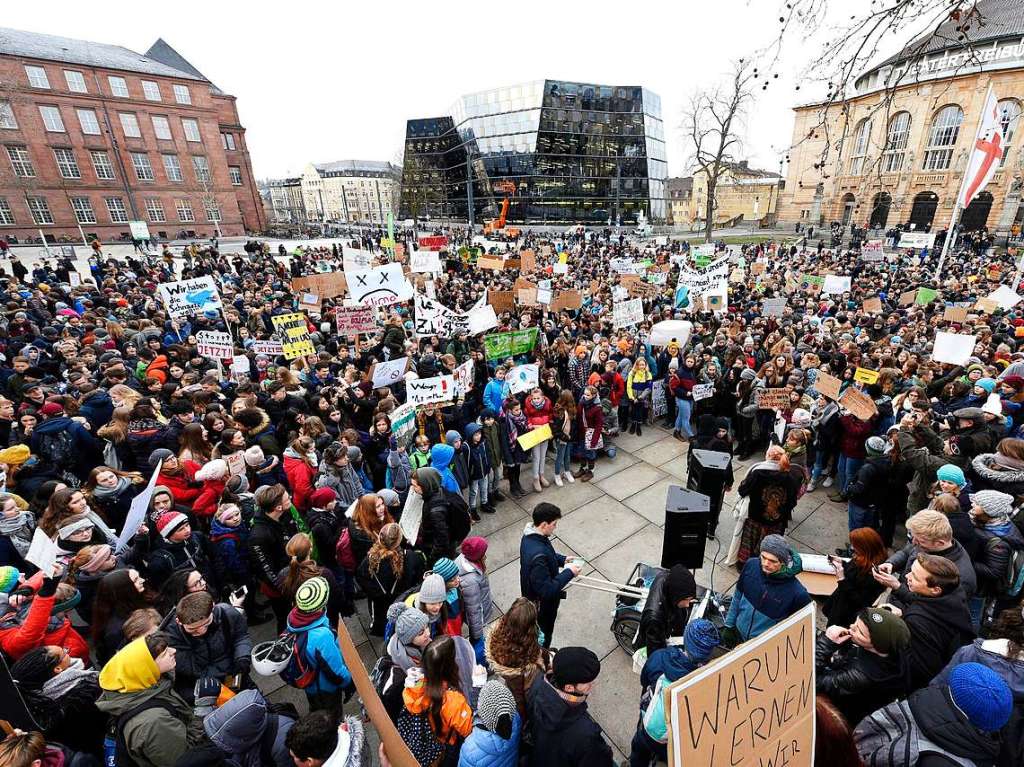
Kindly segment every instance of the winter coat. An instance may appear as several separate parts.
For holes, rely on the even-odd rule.
[[[735,628],[743,642],[757,636],[791,615],[810,602],[810,596],[796,577],[800,570],[799,555],[794,553],[793,564],[769,576],[762,571],[759,557],[749,559],[744,566],[736,586],[732,602],[724,626]]]
[[[40,456],[44,461],[49,459],[41,450],[44,435],[55,435],[63,431],[70,435],[74,459],[73,466],[59,467],[73,472],[80,480],[84,481],[93,467],[102,462],[102,442],[92,435],[82,424],[67,417],[61,416],[45,420],[34,428],[29,443],[33,455]]]
[[[250,569],[266,595],[277,596],[278,578],[279,571],[288,566],[290,559],[286,553],[285,548],[290,535],[282,521],[274,519],[259,512],[254,519],[249,540],[248,552]]]
[[[188,750],[187,729],[192,713],[191,708],[173,689],[171,677],[161,676],[155,685],[130,692],[105,690],[97,702],[97,708],[116,719],[149,702],[159,702],[159,706],[148,708],[130,717],[123,727],[124,739],[130,755],[140,767],[173,767],[179,758]]]
[[[583,449],[596,450],[601,441],[605,418],[600,401],[594,400],[589,407],[581,400],[577,410],[579,423],[579,439]],[[589,442],[587,438],[588,430],[592,430]]]
[[[821,611],[827,618],[827,625],[837,625],[845,627],[851,625],[861,610],[874,602],[885,588],[874,579],[870,570],[862,570],[853,560],[843,561],[843,579],[838,581],[837,589],[826,599]]]
[[[527,462],[531,456],[519,445],[518,438],[527,430],[520,431],[509,414],[504,414],[499,421],[500,429],[500,444],[502,452],[502,462],[509,467]]]
[[[157,484],[166,487],[171,492],[176,506],[191,507],[202,491],[201,486],[194,481],[195,472],[200,468],[199,464],[189,460],[179,461],[180,470],[176,474],[170,475],[163,471],[159,474]]]
[[[49,694],[44,689],[28,690],[19,685],[22,697],[33,718],[50,741],[57,741],[75,751],[94,753],[101,749],[108,719],[95,705],[102,692],[95,671],[76,671],[72,669],[64,673],[76,673],[81,677],[70,687],[57,695]]]
[[[208,479],[203,481],[202,487],[198,496],[192,504],[192,510],[196,516],[205,519],[211,519],[216,512],[226,485],[225,480],[215,479]]]
[[[901,598],[905,600],[902,617],[910,630],[911,641],[908,653],[912,690],[927,685],[960,647],[973,641],[975,634],[964,590],[961,586],[946,594],[935,597],[923,597],[912,593],[904,587],[898,590]]]
[[[518,763],[518,756],[522,719],[517,713],[513,719],[512,732],[510,737],[506,739],[486,729],[479,721],[479,716],[474,717],[475,725],[460,749],[458,767],[515,767]]]
[[[157,549],[149,555],[147,577],[157,588],[161,587],[172,574],[181,569],[197,570],[203,575],[213,593],[218,593],[219,584],[214,567],[212,548],[204,533],[194,529],[188,538],[180,542],[160,541]]]
[[[483,440],[486,444],[491,466],[496,468],[502,466],[501,431],[500,427],[497,421],[491,426],[481,425],[483,436]]]
[[[968,469],[970,480],[975,491],[989,489],[997,490],[1015,496],[1024,496],[1024,469],[1012,469],[1001,466],[996,462],[994,453],[986,453],[975,456],[972,460]]]
[[[866,457],[865,441],[873,434],[874,430],[875,419],[864,421],[852,415],[844,415],[839,417],[839,429],[840,433],[839,448],[841,454],[849,458],[862,459]]]
[[[176,649],[176,667],[174,686],[183,699],[191,702],[196,681],[203,677],[214,677],[221,681],[230,675],[247,673],[251,665],[252,642],[244,615],[232,606],[224,604],[215,604],[212,615],[213,621],[203,635],[198,637],[188,634],[176,620],[169,621],[165,629],[169,645]]]
[[[287,735],[295,721],[282,714],[270,713],[265,699],[259,690],[252,689],[240,692],[206,717],[202,723],[206,734],[232,767],[289,767],[293,764],[286,742]],[[263,755],[269,756],[273,761],[267,762]]]
[[[506,381],[500,381],[496,379],[492,379],[487,384],[484,391],[483,400],[484,407],[491,409],[496,415],[501,414],[508,385]]]
[[[437,732],[428,714],[430,701],[426,694],[425,684],[422,682],[412,687],[407,686],[403,691],[403,702],[406,710],[412,713],[426,716],[437,740],[443,744],[454,745],[469,735],[473,725],[473,713],[464,695],[456,690],[448,689],[444,691],[440,713],[441,731]]]
[[[475,643],[484,637],[484,629],[490,616],[493,605],[491,594],[491,586],[486,574],[461,554],[454,560],[459,567],[460,583],[460,590],[463,602],[463,611],[464,621],[469,627],[470,640]]]
[[[682,636],[686,625],[689,609],[677,607],[670,603],[665,591],[665,585],[669,574],[669,570],[661,570],[655,577],[650,586],[647,599],[640,618],[640,628],[637,640],[637,647],[646,646],[648,659],[658,650],[667,646],[667,641],[670,636]]]
[[[452,446],[445,444],[436,444],[431,447],[431,466],[438,471],[441,476],[442,484],[443,489],[453,493],[460,493],[460,487],[450,466],[455,458],[455,450]]]
[[[309,499],[314,489],[313,482],[318,471],[290,447],[285,452],[283,462],[284,470],[292,493],[293,503],[300,512],[304,513],[309,510]]]
[[[1008,584],[1013,574],[1009,573],[1014,552],[1024,551],[1024,538],[1013,522],[1007,522],[997,527],[978,527],[974,530],[981,542],[980,551],[973,561],[978,583],[978,594],[984,596],[994,596],[1006,593]]]
[[[340,689],[350,687],[352,679],[340,651],[336,637],[330,626],[327,616],[322,615],[306,625],[295,625],[295,611],[287,619],[287,631],[295,634],[306,633],[305,655],[308,666],[318,668],[317,678],[305,689],[308,694],[332,693]]]
[[[914,544],[910,543],[890,556],[887,560],[892,566],[893,574],[900,578],[902,583],[906,584],[906,574],[911,568],[919,553],[930,553],[942,556],[956,564],[960,575],[960,587],[963,588],[968,599],[977,592],[977,579],[974,567],[969,554],[961,544],[954,540],[950,548],[942,551],[926,552]],[[893,593],[893,602],[901,607],[902,595],[907,590],[904,586]]]
[[[149,466],[148,460],[151,453],[161,445],[161,433],[164,426],[156,419],[135,419],[129,423],[127,436],[125,441],[130,455],[129,465],[121,466],[123,470],[147,471]]]
[[[45,595],[38,593],[27,606],[23,606],[17,611],[10,612],[0,620],[0,648],[11,660],[18,660],[34,648],[50,645],[66,648],[73,657],[79,658],[88,663],[90,659],[89,648],[82,636],[73,628],[67,616],[57,621],[51,618],[53,607],[56,599],[55,594]]]
[[[527,423],[529,427],[542,426],[550,423],[553,409],[551,401],[545,397],[539,407],[535,405],[532,397],[527,396],[524,408],[524,412],[527,417]]]
[[[564,589],[573,578],[572,570],[563,569],[566,559],[565,555],[556,553],[549,538],[538,531],[532,524],[528,523],[524,529],[520,545],[520,578],[521,594],[531,600],[556,604],[565,596]]]
[[[466,426],[466,443],[470,452],[468,464],[469,476],[470,481],[478,480],[489,475],[492,465],[489,453],[489,448],[483,435],[479,441],[474,441],[473,437],[477,433],[482,431],[483,427],[475,423],[471,423]]]
[[[455,496],[447,493],[442,488],[430,496],[424,495],[419,547],[426,553],[429,567],[441,557],[454,558],[457,542],[454,538],[457,532],[452,529],[449,517],[453,510],[449,507]],[[461,505],[466,506],[464,500]]]
[[[906,654],[895,652],[882,656],[864,649],[849,641],[837,645],[823,633],[818,636],[815,649],[817,692],[828,696],[849,722],[859,722],[863,717],[898,698],[904,697],[909,689],[909,662]]]
[[[868,458],[860,468],[848,489],[849,500],[864,509],[879,509],[885,500],[891,463],[889,456]]]
[[[318,563],[329,568],[334,569],[337,565],[336,549],[341,532],[344,526],[339,517],[339,511],[337,503],[334,510],[311,508],[306,518],[314,544],[319,556]]]
[[[959,648],[945,667],[931,681],[932,686],[942,686],[948,684],[948,676],[957,665],[968,662],[981,663],[999,674],[1011,689],[1015,702],[1018,706],[1024,703],[1024,657],[1008,657],[1008,644],[1006,639],[976,639],[971,643]]]
[[[750,519],[765,525],[781,525],[784,530],[788,524],[797,501],[800,483],[792,473],[783,472],[777,463],[770,461],[763,461],[756,464],[750,469],[738,488],[738,494],[742,497],[749,497],[748,515]]]
[[[539,677],[530,688],[527,695],[534,741],[534,747],[528,764],[532,767],[611,767],[614,763],[611,749],[603,739],[600,728],[590,715],[586,701],[576,704],[570,704],[561,697],[546,677]]]
[[[250,528],[244,521],[235,527],[226,527],[214,518],[211,522],[210,541],[214,551],[214,564],[221,586],[235,588],[249,582],[250,572],[247,551],[250,533]]]
[[[551,654],[541,647],[539,656],[532,662],[522,665],[507,665],[512,661],[504,653],[506,648],[495,645],[493,641],[494,635],[492,631],[487,634],[485,641],[485,657],[492,673],[499,677],[512,692],[516,702],[518,713],[528,722],[527,693],[534,681],[545,674],[550,668]],[[518,648],[511,648],[513,652],[518,652]]]
[[[426,560],[422,552],[412,549],[403,549],[403,564],[401,577],[397,577],[389,559],[382,558],[375,574],[370,574],[368,557],[363,557],[358,566],[355,575],[356,581],[369,599],[382,599],[386,597],[393,601],[405,591],[422,580],[422,576],[426,569]]]
[[[364,490],[361,480],[350,464],[341,467],[331,466],[325,461],[320,464],[319,471],[316,480],[316,488],[328,487],[334,490],[338,496],[338,505],[343,508],[347,508],[364,494]]]

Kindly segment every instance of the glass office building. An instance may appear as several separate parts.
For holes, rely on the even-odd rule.
[[[463,96],[443,117],[408,120],[405,146],[401,202],[402,218],[467,220],[471,208],[476,225],[498,216],[504,200],[509,199],[507,221],[512,224],[577,223],[595,224],[635,223],[640,212],[654,223],[666,218],[665,186],[667,167],[660,97],[640,86],[614,86],[543,80]]]

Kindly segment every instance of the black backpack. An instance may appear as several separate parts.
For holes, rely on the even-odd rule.
[[[472,524],[468,505],[461,495],[447,490],[443,490],[446,504],[449,539],[457,545],[469,535]]]
[[[74,476],[70,471],[71,467],[75,465],[76,460],[73,437],[66,428],[56,432],[37,433],[38,441],[38,447],[37,454],[46,462],[53,465],[64,476]]]
[[[374,688],[381,700],[385,709],[393,723],[397,723],[399,715],[404,706],[403,695],[406,674],[403,669],[395,664],[389,655],[385,655],[378,659],[369,675]]]

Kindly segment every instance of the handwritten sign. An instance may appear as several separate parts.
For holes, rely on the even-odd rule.
[[[194,316],[198,314],[222,309],[221,299],[216,285],[212,276],[203,276],[192,279],[161,284],[158,287],[158,293],[169,314],[175,318],[182,318]]]
[[[344,272],[325,272],[320,274],[308,275],[293,279],[291,283],[291,290],[296,293],[308,292],[318,295],[323,299],[327,299],[342,296],[347,292],[347,281]]]
[[[509,386],[509,390],[513,394],[528,392],[537,387],[539,383],[539,368],[537,364],[523,364],[512,368],[507,374],[506,379]]]
[[[764,388],[757,390],[757,406],[761,409],[768,409],[783,410],[789,407],[790,402],[789,391],[785,388]]]
[[[552,311],[573,310],[582,308],[582,294],[577,290],[567,290],[565,291],[559,291],[552,302],[550,307]]]
[[[316,353],[310,335],[305,314],[298,312],[272,316],[272,325],[281,337],[282,349],[283,356],[289,360]]]
[[[613,321],[615,329],[627,327],[639,324],[643,321],[643,307],[641,299],[637,298],[635,299],[613,303]]]
[[[371,307],[361,306],[357,307],[339,307],[336,312],[336,323],[338,335],[357,335],[363,333],[374,333],[377,329],[377,322],[376,311]]]
[[[824,371],[819,370],[813,387],[822,395],[834,401],[838,401],[840,395],[841,385],[840,379]]]
[[[968,307],[947,306],[943,314],[943,319],[947,321],[959,323],[963,322],[967,319],[968,311]]]
[[[700,401],[712,397],[714,394],[714,384],[710,383],[705,384],[698,384],[693,387],[692,394],[694,401]]]
[[[252,343],[251,349],[253,353],[271,356],[280,356],[283,352],[283,347],[280,341],[274,340],[257,340]]]
[[[385,306],[403,302],[413,298],[414,288],[404,275],[401,264],[391,263],[375,269],[349,271],[348,287],[353,300],[367,306]]]
[[[441,235],[439,236],[423,236],[418,239],[418,247],[422,250],[439,250],[448,245],[448,237]]]
[[[371,381],[374,388],[385,388],[401,380],[407,370],[408,364],[408,357],[402,357],[398,359],[375,363],[370,374]]]
[[[455,381],[455,387],[458,394],[463,396],[473,389],[475,361],[471,358],[455,368],[453,374]]]
[[[493,307],[496,313],[509,312],[514,311],[515,299],[515,291],[511,290],[499,291],[489,290],[487,298],[488,304]]]
[[[497,271],[502,271],[505,267],[505,260],[503,257],[494,255],[481,255],[477,262],[477,267],[481,269],[485,269]]]
[[[883,242],[880,240],[870,240],[864,243],[861,252],[861,260],[868,262],[879,262],[884,260]]]
[[[823,279],[822,292],[828,295],[841,294],[850,291],[852,278],[848,276],[828,275]]]
[[[530,273],[536,270],[536,253],[532,250],[524,250],[520,255],[520,273]]]
[[[883,306],[879,297],[873,297],[863,301],[863,309],[866,313],[873,314],[879,314],[883,312]]]
[[[407,402],[417,406],[450,401],[456,395],[453,375],[444,375],[428,378],[415,379],[407,382]]]
[[[198,353],[208,359],[231,359],[234,355],[234,348],[231,334],[224,332],[204,330],[198,332],[196,336]]]
[[[876,383],[880,377],[879,371],[857,367],[854,376],[854,381],[870,385]]]
[[[435,273],[443,271],[438,251],[420,250],[411,254],[409,262],[410,271],[422,273]]]
[[[843,393],[838,402],[843,407],[860,420],[869,420],[878,413],[877,408],[872,398],[857,388],[852,387],[848,387]]]

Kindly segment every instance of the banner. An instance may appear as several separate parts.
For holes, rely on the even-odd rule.
[[[497,326],[498,322],[493,307],[486,304],[487,296],[482,297],[467,313],[455,312],[439,302],[417,292],[414,296],[414,331],[417,336],[430,336],[435,335],[450,338],[460,333],[471,335],[483,332]]]
[[[253,353],[271,356],[280,356],[283,352],[283,347],[280,341],[274,340],[258,340],[253,342],[250,348]]]
[[[668,686],[665,692],[669,763],[672,767],[767,767],[813,767],[815,747],[815,606],[812,602],[793,615],[723,656]]]
[[[613,303],[613,324],[616,329],[628,327],[639,324],[643,321],[643,308],[641,299],[637,298],[635,299]]]
[[[485,357],[489,360],[503,360],[509,357],[529,353],[536,344],[539,332],[537,328],[531,328],[526,330],[492,334],[484,336]]]
[[[372,307],[338,307],[336,311],[336,322],[338,335],[357,335],[363,333],[375,333],[378,328],[376,312]]]
[[[912,248],[919,249],[932,247],[936,234],[923,232],[902,232],[898,244],[898,248]]]
[[[443,236],[421,236],[418,241],[418,248],[421,250],[440,250],[448,245],[448,237],[441,235]]]
[[[275,329],[281,337],[282,353],[286,359],[291,360],[307,355],[315,354],[315,349],[311,340],[305,315],[300,312],[296,312],[272,316],[272,323]]]
[[[401,380],[407,370],[409,361],[407,357],[402,357],[398,359],[375,363],[370,373],[372,384],[374,388],[385,388]]]
[[[200,355],[209,359],[232,359],[234,355],[234,346],[231,334],[224,332],[204,330],[196,333],[197,350]]]
[[[729,273],[728,257],[724,257],[707,265],[707,267],[697,271],[690,270],[681,265],[677,283],[677,290],[681,287],[688,288],[691,297],[713,294],[726,295]]]
[[[456,395],[453,375],[444,375],[434,377],[409,380],[406,385],[408,403],[417,406],[450,401]]]
[[[988,91],[971,154],[964,175],[958,203],[964,208],[968,207],[977,194],[985,188],[999,167],[1005,151],[1005,139],[998,101],[990,86]]]
[[[413,298],[414,289],[403,273],[402,264],[391,263],[383,266],[367,270],[356,270],[348,273],[348,287],[353,300],[368,306],[385,306],[403,302]]]
[[[187,280],[167,283],[158,285],[158,293],[170,316],[177,319],[191,317],[201,313],[222,310],[222,304],[217,287],[212,276],[203,276]]]

